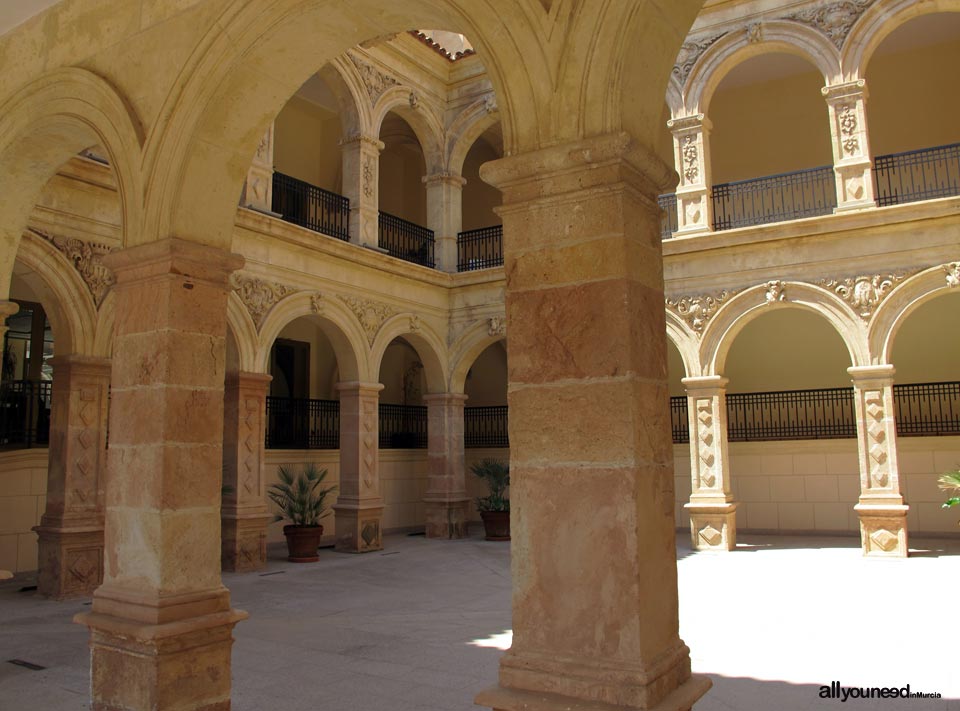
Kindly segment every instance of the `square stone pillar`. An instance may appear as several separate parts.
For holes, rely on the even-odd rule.
[[[481,170],[483,178],[503,191],[507,326],[510,334],[509,385],[511,464],[512,605],[513,645],[500,661],[499,686],[479,694],[475,703],[503,711],[579,709],[688,709],[711,686],[708,678],[691,676],[689,650],[679,637],[672,442],[667,404],[665,311],[657,194],[673,173],[651,153],[621,132],[489,162]]]
[[[865,105],[867,92],[865,80],[861,79],[843,84],[824,87],[822,93],[827,102],[830,119],[838,204],[835,212],[840,212],[875,207],[875,194],[868,136]]]
[[[860,468],[861,491],[859,502],[855,507],[860,519],[861,541],[864,555],[886,557],[906,557],[908,553],[907,516],[908,508],[900,492],[893,387],[895,368],[891,365],[848,367],[854,386]]]
[[[264,454],[266,407],[266,399],[272,377],[265,374],[241,372],[228,374],[225,382],[224,405],[223,458],[223,485],[221,513],[221,564],[224,571],[244,572],[261,569],[266,564],[266,529],[273,516],[267,509],[264,470]]]
[[[349,233],[351,242],[360,245],[379,249],[379,155],[385,145],[375,137],[363,135],[355,135],[341,141],[343,181],[343,192],[350,202]]]
[[[428,538],[460,539],[468,535],[467,506],[469,499],[466,493],[464,437],[464,406],[467,395],[454,393],[428,394],[423,399],[428,409],[428,477],[426,495],[426,534]]]
[[[261,138],[248,172],[241,198],[241,205],[256,210],[273,214],[272,206],[274,137],[274,124],[272,123]]]
[[[448,171],[423,177],[422,181],[426,186],[427,212],[427,227],[435,232],[435,260],[438,270],[456,273],[458,260],[457,241],[458,235],[462,228],[462,191],[466,181],[462,176]]]
[[[91,595],[103,580],[104,483],[106,466],[106,431],[111,365],[108,359],[72,355],[54,357],[46,505],[40,524],[33,529],[38,535],[38,593],[56,599]]]
[[[688,397],[692,491],[689,503],[684,505],[690,517],[691,545],[696,550],[731,551],[736,545],[736,505],[730,492],[730,482],[725,391],[728,380],[720,376],[682,378]]]
[[[673,135],[675,167],[681,179],[676,189],[678,236],[712,231],[713,219],[713,211],[710,193],[710,163],[709,134],[712,126],[708,118],[701,114],[672,119],[667,124]]]
[[[379,392],[384,386],[379,383],[348,382],[336,384],[340,397],[340,479],[337,503],[333,506],[336,524],[336,551],[362,553],[383,550],[381,523],[383,508],[379,475]]]
[[[103,260],[116,276],[114,344],[111,379],[110,442],[106,487],[105,565],[103,585],[95,592],[91,611],[74,618],[90,628],[92,708],[104,711],[219,711],[230,708],[232,627],[247,614],[231,609],[229,593],[222,585],[220,570],[220,515],[226,320],[229,275],[243,264],[241,256],[174,238],[117,251]]]

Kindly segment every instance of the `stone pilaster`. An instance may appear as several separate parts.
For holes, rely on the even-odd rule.
[[[241,198],[241,205],[264,212],[272,213],[274,133],[274,126],[272,122],[265,132],[260,141],[247,175]]]
[[[712,230],[713,213],[710,195],[710,161],[709,138],[711,122],[702,114],[668,120],[668,126],[673,135],[675,164],[680,180],[676,190],[678,229],[676,235],[684,235]]]
[[[456,173],[443,172],[423,177],[423,182],[426,186],[427,214],[427,227],[435,232],[435,261],[438,269],[448,272],[457,272],[457,237],[462,228],[462,193],[466,180]]]
[[[657,194],[670,182],[672,171],[626,133],[591,138],[485,164],[482,178],[502,190],[507,318],[512,356],[509,365],[511,424],[512,646],[500,661],[499,686],[477,695],[476,704],[506,711],[576,709],[689,709],[711,683],[690,673],[689,648],[679,639],[672,447],[667,403],[665,314]]]
[[[106,494],[104,582],[94,594],[92,610],[75,618],[90,628],[92,708],[114,711],[138,710],[217,711],[230,707],[232,627],[247,614],[233,609],[220,575],[220,518],[226,322],[229,275],[244,264],[241,256],[173,238],[114,252],[103,260],[116,276],[114,345],[111,377],[110,442]]]
[[[734,550],[736,543],[736,505],[730,492],[729,464],[725,391],[727,379],[719,376],[685,378],[682,381],[688,394],[688,403],[692,489],[690,500],[685,506],[690,518],[691,543],[695,550]]]
[[[426,535],[430,538],[458,539],[467,536],[467,506],[469,499],[466,493],[464,438],[464,406],[467,395],[453,393],[429,394],[423,398],[428,408],[428,477],[426,495]]]
[[[106,428],[111,367],[110,360],[73,355],[56,357],[52,360],[53,376],[46,510],[34,530],[38,535],[38,593],[56,599],[91,595],[103,579],[104,484],[106,464]]]
[[[905,505],[900,491],[893,388],[895,370],[892,364],[847,368],[854,385],[860,467],[861,491],[859,502],[855,507],[860,519],[862,549],[865,556],[906,557],[908,550],[907,521],[906,517],[909,507]]]
[[[360,553],[383,550],[381,519],[384,506],[380,490],[379,469],[379,391],[383,389],[383,384],[349,382],[336,385],[340,395],[340,479],[337,502],[334,506],[336,526],[336,549],[345,552]]]
[[[341,141],[344,196],[350,200],[349,234],[351,243],[379,249],[379,154],[384,148],[384,144],[376,138],[364,135],[355,135]]]
[[[830,120],[838,203],[837,212],[875,207],[875,201],[865,104],[867,96],[866,80],[860,79],[847,83],[824,87],[822,93],[827,102]]]
[[[224,405],[223,460],[223,484],[221,518],[221,564],[224,571],[242,572],[260,569],[266,564],[266,527],[273,517],[267,509],[264,470],[264,443],[266,398],[272,377],[265,374],[241,372],[228,374],[225,382]]]

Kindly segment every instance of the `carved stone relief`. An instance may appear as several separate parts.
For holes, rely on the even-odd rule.
[[[949,288],[954,288],[960,285],[960,262],[954,262],[942,266],[946,276],[946,282]]]
[[[368,63],[351,52],[348,52],[348,56],[358,71],[363,81],[365,87],[372,103],[375,103],[388,89],[401,84],[398,80],[381,72],[371,64]]]
[[[361,402],[361,416],[360,421],[362,430],[361,437],[362,454],[361,459],[362,466],[361,479],[365,488],[372,491],[376,484],[376,460],[378,444],[378,410],[377,401],[365,397]]]
[[[362,187],[364,196],[369,199],[374,198],[374,166],[373,157],[369,155],[363,155],[362,178]]]
[[[770,304],[786,301],[785,285],[782,281],[776,280],[766,282],[765,287],[765,303]]]
[[[95,304],[98,309],[114,281],[113,275],[102,263],[102,257],[112,252],[115,248],[100,244],[87,242],[78,239],[53,236],[39,230],[31,229],[30,231],[50,243],[70,261],[81,277],[93,297]]]
[[[717,479],[714,467],[716,462],[713,408],[713,398],[708,398],[696,399],[695,409],[697,421],[698,454],[700,462],[699,480],[702,486],[712,488],[716,486]]]
[[[345,295],[342,299],[357,317],[371,345],[383,323],[389,318],[397,313],[395,309],[381,302]]]
[[[261,326],[265,316],[274,305],[286,296],[296,291],[294,288],[275,282],[269,282],[261,279],[234,274],[231,278],[231,285],[246,307],[257,327]]]
[[[812,27],[823,33],[840,50],[852,27],[866,9],[873,4],[876,0],[842,0],[802,10],[786,16],[785,19],[792,20]]]
[[[725,32],[720,34],[693,41],[687,41],[682,45],[672,72],[681,85],[685,82],[696,63],[705,51],[713,44],[728,33]]]
[[[310,304],[311,311],[315,314],[320,315],[324,314],[325,306],[324,298],[321,292],[315,292],[311,297],[311,306]]]
[[[871,541],[881,550],[885,552],[892,552],[896,547],[899,540],[898,536],[890,531],[880,528],[873,532],[870,536]]]
[[[666,306],[684,320],[696,334],[701,335],[707,323],[721,305],[736,292],[724,290],[715,295],[684,296],[676,299],[666,299]]]
[[[491,336],[502,336],[505,334],[506,326],[506,321],[504,316],[493,316],[488,319],[488,334]]]
[[[687,183],[696,183],[699,177],[699,151],[697,143],[697,137],[693,135],[688,135],[683,138],[682,153],[684,172],[684,176]]]
[[[837,108],[837,114],[843,149],[845,154],[852,155],[858,154],[860,147],[857,135],[857,129],[858,125],[856,107],[852,104],[846,104]]]
[[[845,301],[850,304],[863,320],[869,320],[876,308],[895,286],[904,280],[905,274],[887,274],[885,275],[864,275],[837,280],[833,279],[824,279],[817,282],[821,286],[832,291]]]
[[[242,454],[243,468],[243,486],[248,495],[255,496],[259,493],[259,450],[261,429],[260,424],[260,402],[258,398],[249,397],[244,399],[243,410],[243,430],[241,434],[243,450]]]
[[[883,390],[868,390],[863,393],[867,429],[870,481],[872,487],[886,488],[889,484],[888,449],[886,441],[886,429],[884,423],[885,412],[884,407]]]

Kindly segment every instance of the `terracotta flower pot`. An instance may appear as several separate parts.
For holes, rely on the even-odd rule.
[[[485,539],[491,541],[508,541],[511,539],[510,532],[510,516],[509,511],[484,511],[480,513],[485,529]]]
[[[286,537],[288,548],[288,560],[297,563],[316,562],[319,558],[317,552],[323,532],[323,525],[311,526],[285,525],[282,531]]]

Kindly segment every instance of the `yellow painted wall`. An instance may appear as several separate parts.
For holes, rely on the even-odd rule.
[[[824,82],[822,75],[811,66],[811,72],[745,86],[727,88],[725,84],[734,79],[739,67],[734,69],[720,84],[708,108],[707,115],[714,125],[711,137],[712,183],[717,184],[833,164],[829,120],[826,104],[820,92]],[[762,61],[765,57],[760,57],[750,61]]]
[[[466,407],[493,406],[502,406],[507,405],[507,363],[506,352],[503,346],[503,340],[493,344],[483,351],[471,367],[468,373],[465,383],[465,393],[468,397]]]
[[[462,195],[462,230],[470,230],[502,224],[500,217],[492,210],[502,203],[500,191],[481,180],[479,174],[480,166],[489,161],[495,160],[500,157],[494,148],[482,138],[477,140],[468,152],[464,162],[462,174],[466,181]]]
[[[0,453],[0,569],[15,572],[37,570],[37,536],[31,529],[40,522],[46,503],[48,450],[39,448]]]
[[[427,226],[426,195],[426,187],[422,181],[426,171],[422,150],[412,130],[398,115],[390,114],[384,121],[381,139],[386,146],[380,154],[379,169],[379,202],[381,210],[422,226]]]
[[[339,116],[300,97],[294,95],[277,116],[275,127],[274,152],[274,165],[276,170],[335,193],[342,193],[342,161],[339,143],[342,137]]]
[[[334,386],[338,380],[338,370],[335,354],[331,345],[318,322],[306,317],[297,319],[286,326],[281,332],[279,338],[310,343],[310,397],[317,399],[338,399]]]
[[[388,345],[385,351],[380,370],[380,382],[384,385],[384,389],[380,392],[380,402],[387,404],[397,404],[418,405],[422,404],[422,397],[426,392],[423,368],[419,369],[419,377],[415,377],[406,394],[406,400],[404,390],[404,376],[409,373],[421,362],[415,349],[405,341],[401,339],[396,339]]]
[[[951,292],[938,297],[922,305],[906,318],[895,338],[891,361],[896,369],[896,382],[901,383],[960,381],[960,294]]]

